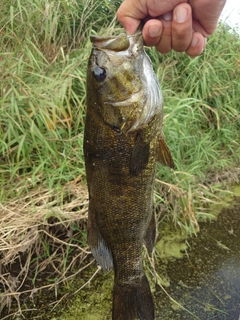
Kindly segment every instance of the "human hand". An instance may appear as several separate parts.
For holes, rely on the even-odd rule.
[[[226,0],[150,0],[124,0],[117,13],[117,16],[120,22],[126,30],[128,34],[133,34],[142,20],[144,21],[144,26],[142,31],[144,41],[147,46],[156,46],[157,50],[164,54],[168,52],[172,49],[176,51],[185,51],[189,56],[194,57],[202,53],[206,44],[206,38],[210,36],[214,31],[216,27],[218,19],[225,4]]]

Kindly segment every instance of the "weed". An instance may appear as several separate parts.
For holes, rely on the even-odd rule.
[[[30,270],[34,281],[42,271],[51,266],[54,271],[54,283],[63,282],[73,270],[77,260],[84,261],[88,254],[84,226],[87,216],[87,196],[82,146],[86,95],[86,67],[91,48],[89,40],[90,33],[112,33],[116,27],[114,16],[120,1],[96,0],[73,1],[13,0],[3,0],[0,5],[0,151],[0,201],[1,205],[0,216],[0,287],[6,294],[0,296],[1,308],[11,305],[11,297],[15,297],[19,304],[20,290]],[[240,120],[239,85],[240,43],[239,36],[222,23],[208,42],[205,52],[194,60],[185,55],[173,52],[163,56],[152,49],[147,49],[162,87],[165,103],[164,132],[176,165],[174,172],[159,165],[155,191],[156,205],[162,207],[169,219],[189,233],[196,232],[199,219],[203,220],[212,218],[206,207],[208,203],[220,201],[222,186],[218,183],[230,177],[236,181],[239,176],[240,141],[239,136]],[[9,267],[13,261],[20,261],[22,273],[12,278]]]

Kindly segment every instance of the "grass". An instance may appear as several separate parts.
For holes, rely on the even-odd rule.
[[[179,222],[180,212],[189,211],[190,217],[203,218],[201,204],[214,199],[214,195],[219,193],[219,187],[207,187],[219,181],[223,173],[230,172],[237,172],[236,168],[239,167],[240,140],[239,136],[240,120],[240,104],[237,98],[240,87],[238,79],[239,75],[239,48],[240,44],[238,33],[230,32],[228,26],[221,24],[213,36],[209,39],[207,48],[201,56],[192,59],[183,54],[173,52],[165,56],[160,55],[154,51],[150,52],[153,63],[157,68],[156,72],[162,86],[165,103],[165,120],[164,131],[175,161],[176,169],[174,173],[159,167],[159,179],[164,175],[164,180],[182,188],[182,195],[178,195],[181,205],[176,218]],[[192,203],[188,211],[188,203]],[[194,210],[194,216],[190,213]],[[192,219],[193,223],[197,221]]]
[[[0,266],[0,291],[1,309],[11,306],[11,296],[19,301],[20,291],[28,276],[37,281],[38,274],[51,265],[54,271],[55,284],[65,280],[68,274],[73,272],[77,260],[80,265],[88,253],[85,230],[87,207],[87,196],[82,145],[85,110],[87,62],[91,48],[89,41],[89,33],[106,32],[113,20],[119,1],[85,0],[59,0],[52,2],[40,0],[7,1],[3,0],[0,5],[1,14],[0,21],[0,180],[2,187],[0,191]],[[228,26],[220,24],[218,29],[208,42],[207,50],[200,56],[192,60],[184,54],[172,52],[164,56],[159,54],[153,49],[147,49],[162,87],[165,103],[165,117],[164,132],[176,165],[176,170],[172,171],[159,166],[155,191],[156,205],[161,204],[171,220],[188,232],[196,232],[198,220],[212,218],[205,205],[220,200],[223,180],[239,181],[240,137],[239,133],[240,123],[240,67],[240,35],[229,30]],[[13,262],[23,266],[23,270],[10,285],[11,266]]]

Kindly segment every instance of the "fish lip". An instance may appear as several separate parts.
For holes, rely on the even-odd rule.
[[[107,50],[111,51],[120,52],[128,50],[131,50],[135,44],[139,44],[139,45],[143,44],[142,36],[142,32],[141,31],[137,31],[136,33],[132,35],[128,35],[125,33],[120,33],[119,35],[113,36],[103,36],[91,35],[90,38],[91,41],[93,46],[94,47],[99,50]]]
[[[103,103],[106,104],[116,107],[115,106],[117,107],[120,106],[129,106],[129,102],[130,103],[138,102],[139,100],[139,96],[141,95],[142,91],[141,89],[136,92],[132,94],[127,98],[123,100],[115,101],[116,100],[111,101],[111,100]]]
[[[94,35],[90,35],[90,41],[94,44],[92,45],[97,45],[101,46],[102,44],[102,43],[113,40],[117,38],[117,36],[102,36]]]
[[[137,31],[137,32],[131,35],[126,35],[128,34],[124,33],[123,32],[118,35],[112,36],[102,36],[94,35],[90,35],[90,39],[92,43],[97,42],[101,42],[111,40],[113,40],[120,37],[120,38],[124,36],[124,37],[129,38],[133,38],[138,37],[142,35],[142,32],[141,31]]]
[[[142,98],[142,91],[141,89],[131,95],[126,99],[118,101],[113,102],[113,101],[104,102],[104,104],[109,105],[112,107],[121,107],[119,108],[129,107],[129,105],[133,104],[133,105],[139,102],[140,98]],[[142,123],[138,121],[138,119],[135,120],[130,127],[126,127],[126,122],[124,122],[120,128],[121,131],[125,130],[125,132],[129,133],[141,127]]]
[[[130,44],[127,35],[123,33],[122,33],[117,36],[90,36],[90,39],[93,45],[96,49],[103,50],[119,51],[123,51],[128,49]]]

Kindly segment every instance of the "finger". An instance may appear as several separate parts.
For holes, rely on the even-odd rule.
[[[202,33],[205,37],[209,37],[214,31],[216,28],[218,20],[226,2],[226,0],[203,0],[199,1],[193,0],[189,0],[189,4],[190,4],[192,8],[193,16],[194,20],[198,21],[199,25],[203,28],[204,31],[202,32],[199,30],[195,29],[194,25],[194,29]]]
[[[136,19],[134,19],[130,17],[126,17],[122,18],[120,14],[120,13],[117,15],[118,19],[122,25],[125,29],[127,33],[127,34],[131,35],[135,33],[141,21],[142,20]]]
[[[136,0],[129,1],[131,0],[127,0],[123,1],[117,12],[117,17],[122,26],[123,26],[128,34],[134,34],[136,31],[141,21],[147,14],[147,12],[145,6],[141,3],[143,2]]]
[[[206,44],[206,39],[202,34],[198,32],[194,32],[193,34],[191,43],[189,47],[186,51],[186,52],[189,56],[193,58],[201,54],[205,48]]]
[[[156,46],[156,48],[160,53],[165,54],[172,50],[172,12],[168,12],[170,13],[165,14],[161,20],[163,27],[162,35],[160,40]]]
[[[210,36],[210,33],[207,33],[201,24],[193,18],[192,24],[193,26],[194,31],[197,32],[201,33],[205,38],[206,36],[206,38]]]
[[[174,7],[180,3],[184,2],[188,2],[190,0],[163,0],[159,1],[153,0],[124,0],[121,4],[117,12],[117,17],[119,21],[126,30],[128,34],[132,34],[136,32],[137,28],[140,23],[146,16],[157,17],[171,11]]]
[[[145,45],[150,46],[155,46],[160,40],[162,33],[163,29],[163,25],[161,21],[156,19],[149,19],[144,25],[142,32],[143,37]]]
[[[180,4],[181,5],[176,6],[174,10],[173,11],[172,32],[172,48],[176,51],[181,52],[186,51],[190,44],[191,44],[192,36],[192,15],[191,8],[188,4],[184,3]]]

